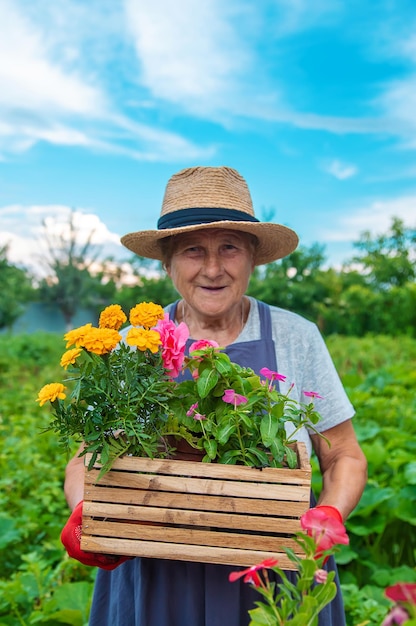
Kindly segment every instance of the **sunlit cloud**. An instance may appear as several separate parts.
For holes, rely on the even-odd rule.
[[[43,15],[45,22],[41,25],[34,19],[39,17],[35,11],[22,11],[23,5],[6,0],[0,0],[0,112],[2,120],[0,127],[0,160],[9,154],[26,151],[39,142],[63,146],[77,146],[97,151],[120,153],[135,159],[152,160],[177,160],[179,155],[183,158],[203,158],[212,153],[213,148],[198,145],[173,131],[142,122],[136,123],[129,119],[114,100],[112,90],[106,84],[105,67],[100,66],[96,54],[92,59],[98,66],[88,66],[82,54],[85,50],[85,32],[78,26],[95,16],[97,23],[102,23],[106,9],[104,5],[96,4],[97,14],[89,3],[87,8],[76,2],[66,2],[65,10],[58,15],[51,10]],[[78,39],[68,40],[68,30],[78,32]],[[70,22],[76,16],[79,22],[75,30]],[[117,62],[122,63],[124,58],[118,58]],[[105,55],[112,55],[107,49]],[[118,32],[120,39],[124,33]],[[95,41],[95,49],[100,48]]]
[[[339,180],[345,180],[357,175],[358,169],[355,165],[351,164],[345,163],[337,159],[333,160],[322,165],[322,169]]]
[[[61,237],[65,239],[69,238],[69,220],[72,211],[68,206],[58,205],[34,206],[10,205],[0,208],[0,220],[1,224],[0,239],[0,246],[6,245],[8,249],[8,258],[11,263],[28,268],[36,274],[44,274],[45,268],[42,260],[48,255],[48,247],[45,237],[46,232],[53,240]],[[110,231],[107,227],[95,213],[77,210],[73,212],[73,223],[76,233],[76,240],[79,247],[90,241],[92,249],[98,252],[101,259],[112,256],[122,259],[127,257],[125,249],[121,245],[119,235]]]
[[[396,217],[402,220],[406,227],[412,228],[416,228],[416,195],[409,195],[387,200],[378,200],[371,202],[367,205],[359,208],[346,210],[344,215],[339,218],[337,225],[330,229],[323,229],[321,232],[322,240],[329,242],[351,242],[358,241],[362,233],[367,231],[373,234],[381,234],[387,232],[391,226],[393,218]]]

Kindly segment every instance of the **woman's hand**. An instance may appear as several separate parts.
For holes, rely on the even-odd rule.
[[[82,550],[80,544],[82,525],[82,512],[83,500],[76,505],[61,533],[61,540],[69,556],[88,566],[96,566],[108,570],[113,570],[131,557],[123,557],[115,555],[106,555],[95,553],[90,553]]]

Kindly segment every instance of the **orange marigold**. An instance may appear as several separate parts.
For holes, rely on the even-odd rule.
[[[153,330],[132,328],[128,332],[126,336],[126,341],[129,345],[136,346],[138,350],[142,351],[149,350],[153,353],[157,352],[161,344],[161,340],[160,335],[157,331]]]
[[[84,337],[82,345],[89,352],[100,355],[111,352],[117,345],[122,338],[120,334],[115,330],[107,328],[98,328],[92,327]]]
[[[133,308],[130,311],[129,319],[131,324],[135,326],[140,326],[149,329],[155,326],[158,320],[163,320],[165,314],[163,308],[159,305],[152,303],[143,302],[138,304]]]
[[[61,358],[60,365],[66,369],[67,369],[70,364],[74,364],[76,361],[77,357],[81,354],[82,350],[81,348],[75,348],[68,350],[63,354]]]
[[[66,388],[62,383],[50,383],[41,388],[38,394],[36,401],[39,402],[39,405],[42,406],[48,401],[54,402],[57,398],[58,399],[62,400],[66,398],[66,394],[64,392]]]
[[[68,332],[63,336],[66,341],[66,349],[73,345],[77,347],[83,347],[83,342],[84,336],[89,332],[92,327],[91,323],[82,326],[78,328],[72,330]]]
[[[101,313],[99,319],[99,327],[113,329],[118,331],[121,327],[127,320],[127,318],[120,305],[116,304],[112,304],[105,308]]]

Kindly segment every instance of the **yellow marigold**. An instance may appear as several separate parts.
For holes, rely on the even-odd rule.
[[[101,313],[99,319],[99,327],[113,329],[118,331],[121,327],[127,320],[127,318],[120,305],[114,304],[105,308]]]
[[[40,403],[40,406],[42,406],[48,401],[54,402],[57,398],[58,399],[62,400],[66,398],[66,394],[64,392],[66,388],[62,383],[51,383],[44,386],[39,392],[36,401]]]
[[[111,352],[117,345],[122,338],[120,334],[115,330],[107,328],[98,328],[92,327],[83,339],[83,347],[88,351],[100,355]]]
[[[153,353],[157,352],[161,344],[161,340],[160,335],[157,331],[153,330],[132,328],[128,332],[126,336],[126,342],[130,345],[135,346],[141,351],[149,350]]]
[[[149,329],[156,325],[157,321],[164,319],[164,311],[161,306],[153,303],[142,302],[138,304],[130,310],[130,323],[135,326],[140,326]]]
[[[67,348],[73,345],[77,347],[83,347],[83,342],[84,336],[89,332],[92,327],[91,323],[82,326],[78,328],[72,330],[68,332],[63,336],[66,341],[66,348]]]
[[[75,348],[67,351],[63,354],[61,358],[60,365],[66,369],[70,364],[74,364],[76,361],[77,357],[81,354],[82,350],[81,348]]]

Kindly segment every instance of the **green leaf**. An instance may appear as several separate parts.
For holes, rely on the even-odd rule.
[[[260,430],[262,441],[264,446],[269,447],[271,446],[276,437],[278,429],[278,419],[274,416],[270,414],[265,414],[262,418],[260,424]]]
[[[284,446],[286,454],[286,458],[287,464],[290,469],[294,469],[297,467],[298,463],[297,455],[293,449],[287,446]]]
[[[236,427],[234,423],[230,422],[226,422],[217,428],[217,438],[219,445],[223,445],[227,443],[231,435],[236,431]]]
[[[201,374],[197,381],[197,389],[199,394],[201,398],[206,398],[217,383],[219,379],[218,371],[211,369],[205,369]]]
[[[204,447],[206,452],[208,456],[211,460],[214,460],[217,454],[217,444],[216,440],[210,439],[208,440],[204,440]]]

